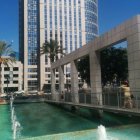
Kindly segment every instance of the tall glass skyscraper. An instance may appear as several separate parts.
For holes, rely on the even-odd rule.
[[[50,63],[46,55],[40,56],[40,48],[45,41],[50,39],[57,40],[65,49],[66,53],[69,53],[73,51],[92,40],[98,35],[98,4],[97,0],[19,0],[19,34],[20,38],[19,39],[20,43],[19,47],[20,53],[20,59],[24,65],[24,90],[42,90],[45,84],[50,84]]]

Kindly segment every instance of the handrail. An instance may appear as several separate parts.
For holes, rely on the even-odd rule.
[[[133,97],[129,96],[125,96],[122,90],[118,90],[110,92],[103,91],[105,92],[93,93],[85,93],[83,92],[79,93],[75,93],[67,92],[63,93],[63,97],[62,94],[57,94],[51,95],[53,94],[45,95],[45,98],[48,100],[54,101],[53,100],[61,102],[68,102],[80,104],[88,104],[92,106],[96,106],[95,105],[99,106],[103,106],[114,107],[118,109],[131,110],[135,112],[140,112],[140,90],[138,93],[138,91],[134,93]],[[131,92],[132,94],[132,91]]]

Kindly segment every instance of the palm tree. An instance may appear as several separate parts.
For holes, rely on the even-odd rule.
[[[44,54],[48,54],[46,55],[50,58],[50,62],[52,63],[56,60],[58,60],[58,56],[60,53],[61,57],[65,54],[63,52],[64,48],[63,50],[62,46],[59,46],[58,42],[54,40],[50,40],[50,42],[46,41],[41,48],[41,55]]]
[[[0,41],[0,93],[2,93],[2,80],[1,82],[2,75],[1,74],[2,70],[1,65],[3,64],[7,66],[8,68],[9,64],[13,64],[11,63],[16,62],[15,56],[15,52],[12,50],[11,45],[12,44],[7,44],[6,42],[2,41]]]
[[[46,54],[50,59],[50,64],[51,64],[56,60],[58,60],[60,54],[61,57],[65,56],[64,55],[63,51],[66,49],[61,48],[63,47],[59,45],[57,41],[53,40],[50,40],[50,42],[46,41],[41,48],[41,55],[44,54]],[[52,80],[52,76],[51,74],[51,78]],[[52,89],[52,86],[51,87]]]

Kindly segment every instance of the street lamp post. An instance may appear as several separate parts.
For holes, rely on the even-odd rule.
[[[7,93],[8,95],[8,90],[9,78],[10,78],[9,75],[6,77],[7,81]]]
[[[13,81],[13,71],[9,71],[9,81]]]
[[[14,72],[10,71],[6,78],[7,80],[7,86],[6,91],[8,95],[9,89],[8,91],[8,86],[9,82],[13,80],[13,76],[12,78],[13,74],[13,73]]]

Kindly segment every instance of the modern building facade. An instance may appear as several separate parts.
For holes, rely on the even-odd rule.
[[[16,61],[16,63],[13,63],[7,67],[6,65],[2,64],[1,68],[2,68],[1,74],[2,76],[2,93],[13,92],[17,91],[22,90],[23,84],[23,66],[21,62],[20,61]]]
[[[19,47],[20,53],[20,59],[24,66],[24,90],[42,90],[45,84],[51,83],[50,78],[50,63],[47,56],[45,55],[40,56],[40,48],[45,41],[49,41],[50,39],[57,40],[65,49],[66,53],[70,53],[80,47],[92,40],[98,35],[98,0],[19,0],[19,31],[20,49]]]

